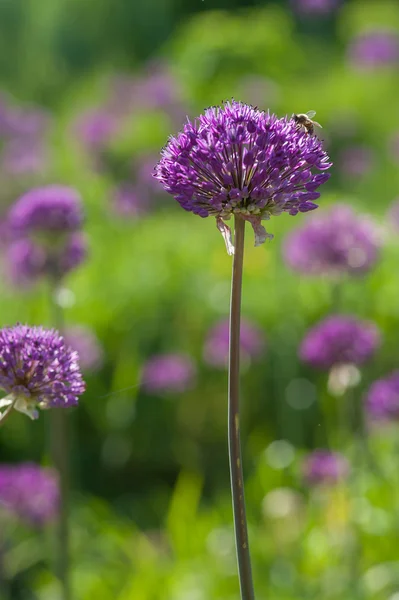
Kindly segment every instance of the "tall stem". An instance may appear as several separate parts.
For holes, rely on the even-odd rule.
[[[71,600],[69,576],[70,567],[69,546],[69,495],[70,483],[69,450],[69,432],[68,413],[66,409],[55,407],[50,412],[50,449],[52,462],[58,473],[60,489],[60,502],[56,538],[56,572],[61,584],[61,596],[62,600]],[[51,302],[52,318],[53,324],[62,335],[64,324],[63,312],[57,301],[56,296],[58,284],[54,283],[51,290]]]
[[[234,239],[235,251],[233,262],[230,313],[229,377],[228,390],[228,429],[229,451],[230,475],[237,558],[241,595],[241,600],[254,600],[254,594],[248,538],[241,451],[240,432],[239,397],[240,375],[240,321],[244,244],[245,222],[242,218],[235,216],[235,230]]]

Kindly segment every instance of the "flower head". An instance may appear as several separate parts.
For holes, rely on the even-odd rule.
[[[313,210],[318,206],[313,202],[321,195],[315,190],[330,177],[328,173],[316,173],[328,169],[331,165],[319,139],[300,130],[293,119],[277,117],[238,102],[226,102],[222,107],[211,107],[193,122],[188,122],[177,136],[171,138],[163,150],[161,159],[156,168],[155,175],[168,193],[172,194],[184,209],[202,217],[215,216],[218,228],[223,232],[229,254],[234,252],[229,229],[223,220],[235,215],[250,222],[255,232],[255,245],[261,244],[269,236],[260,222],[285,211],[292,215]]]
[[[206,339],[204,350],[204,358],[207,363],[216,367],[223,368],[227,366],[229,347],[229,320],[222,320],[211,328]],[[241,318],[240,339],[241,351],[242,357],[251,360],[258,358],[263,353],[265,346],[265,340],[263,332],[257,326]]]
[[[25,463],[17,465],[0,464],[0,508],[4,507],[8,511],[31,526],[42,527],[57,515],[59,504],[59,490],[58,481],[55,473],[49,469],[42,468],[32,463]]]
[[[50,330],[39,327],[32,327],[21,325],[0,329],[0,388],[6,392],[7,396],[0,401],[0,407],[13,405],[16,410],[27,414],[32,418],[38,418],[37,408],[66,407],[73,406],[78,403],[78,397],[85,391],[85,385],[78,365],[78,354],[67,346],[63,338],[54,330]]]
[[[386,377],[375,381],[371,386],[366,396],[365,404],[366,410],[370,418],[377,421],[386,421],[399,420],[399,371],[396,371]]]
[[[371,70],[393,65],[397,65],[399,61],[399,36],[397,32],[389,29],[377,29],[365,32],[355,37],[352,41],[348,50],[349,60],[354,67],[359,70]]]
[[[64,334],[65,343],[78,353],[80,367],[85,371],[93,371],[97,370],[101,367],[103,360],[103,350],[94,332],[88,327],[75,325],[67,328]]]
[[[180,354],[162,354],[151,357],[144,366],[142,376],[142,384],[145,390],[150,393],[180,393],[185,391],[192,386],[195,376],[195,367],[193,361],[188,356]]]
[[[340,365],[360,365],[370,359],[380,344],[380,332],[374,323],[359,320],[351,316],[334,315],[326,318],[311,329],[306,335],[300,347],[300,356],[303,361],[318,369],[327,370]]]
[[[296,271],[312,275],[324,275],[335,277],[346,274],[364,274],[373,267],[379,255],[379,244],[376,233],[376,228],[368,218],[355,214],[351,208],[344,205],[338,205],[323,214],[315,216],[301,228],[292,232],[286,239],[284,250],[285,259],[288,265]]]
[[[342,454],[326,450],[318,449],[307,456],[303,465],[303,473],[305,481],[310,485],[321,484],[333,484],[345,478],[349,475],[350,468],[347,460]]]

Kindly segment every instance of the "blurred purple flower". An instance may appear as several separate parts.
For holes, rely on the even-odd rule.
[[[377,229],[367,217],[356,214],[350,207],[343,205],[336,205],[329,210],[308,220],[302,228],[293,231],[286,238],[283,251],[286,263],[294,270],[306,274],[311,275],[335,277],[347,274],[354,275],[367,273],[375,264],[379,255],[379,241],[377,237]]]
[[[396,230],[397,231],[399,231],[399,199],[396,199],[391,205],[389,209],[387,217],[388,221],[392,228]]]
[[[206,339],[204,349],[204,359],[209,365],[219,368],[227,368],[229,345],[229,320],[222,320],[211,328]],[[249,361],[258,359],[265,350],[265,337],[261,329],[245,319],[241,319],[240,342],[242,359]]]
[[[351,316],[335,315],[326,318],[309,330],[301,344],[299,353],[302,360],[317,369],[327,370],[340,365],[361,365],[371,358],[380,345],[381,339],[380,332],[375,324],[367,321],[363,321]]]
[[[26,414],[34,419],[38,417],[37,408],[67,407],[77,405],[79,396],[85,391],[85,385],[79,367],[77,353],[67,346],[64,340],[56,331],[33,326],[16,325],[10,328],[4,328],[0,330],[0,386],[8,395],[0,400],[0,408],[7,407],[13,404],[15,409]]]
[[[153,394],[164,393],[181,393],[192,387],[195,378],[196,372],[195,366],[191,358],[184,354],[162,354],[151,357],[144,365],[141,379],[143,388],[149,393]]]
[[[366,395],[365,404],[366,411],[371,420],[380,421],[395,421],[399,420],[399,371],[395,371],[388,376],[374,382],[371,386]]]
[[[79,326],[78,325],[68,327],[64,333],[65,343],[78,353],[80,366],[83,371],[97,371],[102,365],[104,356],[103,354],[103,350],[98,339],[93,331],[89,328],[85,326]]]
[[[0,464],[0,507],[4,508],[22,521],[34,527],[43,527],[57,515],[59,504],[59,488],[56,473],[49,469],[42,468],[32,463],[26,463],[18,465]]]
[[[9,137],[15,138],[26,141],[31,140],[37,140],[42,139],[47,132],[51,121],[51,117],[49,113],[43,109],[38,107],[31,107],[9,107],[7,113],[7,132]]]
[[[48,163],[48,158],[45,147],[42,142],[38,142],[35,140],[29,142],[17,138],[11,140],[4,146],[1,158],[1,167],[8,175],[20,175],[40,173],[44,172]]]
[[[353,38],[348,49],[348,58],[353,67],[359,70],[365,70],[367,71],[387,66],[393,66],[398,64],[399,60],[399,35],[395,30],[385,29],[375,29],[360,34]]]
[[[355,178],[355,180],[372,171],[375,162],[375,158],[373,150],[366,146],[362,146],[358,145],[349,147],[342,150],[339,156],[339,169],[342,174],[349,179]]]
[[[119,119],[113,114],[104,109],[94,109],[86,112],[80,115],[75,126],[75,130],[78,138],[87,151],[95,152],[104,150],[115,137],[118,132],[120,124]]]
[[[140,191],[136,186],[128,182],[124,182],[113,190],[112,201],[113,207],[116,213],[122,216],[132,216],[137,217],[148,211],[148,202],[145,193]]]
[[[303,476],[307,484],[311,485],[324,484],[334,484],[348,477],[350,470],[349,462],[342,454],[321,449],[317,449],[306,457],[303,464]]]
[[[299,13],[308,17],[324,15],[328,15],[337,9],[342,0],[292,0],[293,9]]]
[[[292,215],[318,208],[314,201],[321,195],[316,191],[329,177],[329,173],[316,173],[312,171],[326,171],[331,165],[319,139],[300,130],[293,119],[277,117],[253,108],[243,103],[233,101],[225,103],[222,107],[210,107],[193,122],[188,121],[181,132],[175,137],[171,137],[162,152],[161,160],[156,167],[156,176],[166,191],[172,195],[184,209],[202,217],[214,216],[218,228],[224,237],[229,255],[234,252],[230,229],[224,221],[234,215],[250,222],[255,232],[255,246],[271,237],[260,222],[285,211]]]

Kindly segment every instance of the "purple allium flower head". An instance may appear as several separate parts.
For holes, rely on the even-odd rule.
[[[117,134],[119,129],[119,119],[113,114],[106,110],[99,109],[88,111],[80,116],[76,125],[75,130],[79,139],[85,148],[89,151],[97,151],[102,150],[108,146],[108,145]]]
[[[270,236],[260,222],[285,211],[292,215],[313,210],[318,206],[313,202],[321,195],[315,190],[329,178],[329,174],[315,172],[327,170],[331,165],[319,139],[300,130],[292,118],[279,118],[242,103],[233,101],[225,103],[222,107],[210,107],[193,122],[188,121],[181,132],[175,137],[171,138],[163,150],[161,159],[155,170],[155,176],[184,209],[202,217],[215,216],[218,227],[224,236],[229,254],[234,252],[230,230],[223,220],[235,215],[250,222],[255,232],[255,245],[261,244]]]
[[[375,157],[372,149],[366,146],[352,146],[345,149],[340,153],[339,160],[339,169],[349,179],[354,178],[356,179],[365,175],[371,171],[375,161]]]
[[[32,327],[21,325],[0,329],[0,388],[6,392],[7,396],[0,401],[0,407],[8,406],[13,403],[15,409],[26,414],[32,418],[38,418],[37,408],[66,407],[77,405],[79,396],[85,391],[85,385],[78,365],[78,354],[67,346],[63,338],[54,330],[48,330],[41,327]]]
[[[69,187],[58,185],[49,185],[44,187],[31,189],[18,199],[12,207],[9,213],[9,226],[17,233],[22,235],[38,231],[45,232],[63,233],[77,230],[81,227],[83,220],[83,215],[81,199],[77,191]]]
[[[206,339],[204,350],[204,358],[207,363],[215,367],[222,368],[227,367],[229,347],[229,320],[222,320],[211,328]],[[265,338],[263,332],[253,324],[243,318],[241,321],[240,340],[241,352],[243,359],[255,360],[261,356],[265,348]]]
[[[341,0],[292,0],[292,4],[294,9],[299,13],[308,17],[323,15],[327,15],[331,13],[336,10],[341,2]]]
[[[32,463],[25,463],[20,465],[0,464],[0,508],[4,507],[9,512],[28,524],[35,527],[42,527],[56,516],[59,506],[59,487],[56,473],[49,469],[42,468]]]
[[[348,49],[348,58],[353,67],[359,70],[372,70],[387,66],[397,65],[399,61],[399,36],[396,31],[388,29],[376,29],[359,34],[353,39]]]
[[[399,420],[399,371],[395,371],[388,376],[374,382],[371,386],[366,395],[365,406],[368,415],[372,420],[379,421],[395,421]]]
[[[300,347],[300,358],[314,367],[323,370],[328,370],[339,365],[351,364],[356,365],[361,365],[371,358],[380,344],[380,333],[376,325],[370,322],[359,320],[352,316],[334,315],[323,320],[308,331]]]
[[[145,363],[142,374],[142,385],[146,391],[153,394],[166,393],[181,393],[192,387],[196,372],[195,366],[191,358],[182,354],[160,354],[152,357]]]
[[[349,475],[350,469],[348,461],[342,454],[321,449],[318,449],[307,456],[303,465],[303,475],[305,480],[309,485],[324,484],[334,484],[345,478]]]
[[[358,215],[349,207],[344,205],[336,205],[328,211],[319,215],[312,217],[302,228],[295,230],[286,237],[284,248],[284,258],[288,265],[296,271],[311,275],[324,275],[335,278],[346,274],[353,275],[367,273],[375,264],[379,255],[379,242],[376,228],[367,217]]]
[[[99,369],[103,362],[103,350],[94,332],[89,328],[85,326],[80,326],[76,325],[67,328],[64,334],[64,338],[67,345],[77,352],[79,357],[79,364],[83,371],[95,371]]]

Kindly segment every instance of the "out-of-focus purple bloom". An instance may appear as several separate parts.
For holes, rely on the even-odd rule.
[[[144,192],[141,192],[135,185],[125,182],[114,189],[112,196],[112,203],[116,213],[122,216],[140,216],[148,210],[148,202]]]
[[[212,216],[216,217],[217,226],[222,233],[229,253],[234,253],[230,230],[223,220],[235,215],[250,222],[255,232],[255,245],[262,244],[269,236],[260,222],[285,211],[292,215],[318,208],[314,201],[321,195],[316,191],[329,177],[329,173],[315,173],[327,170],[331,165],[319,139],[300,130],[293,119],[276,117],[241,103],[233,101],[218,107],[209,108],[193,122],[188,121],[180,133],[170,139],[162,152],[161,160],[156,167],[156,177],[162,184],[165,190],[173,196],[184,209],[202,217]]]
[[[48,157],[43,143],[35,141],[29,142],[17,138],[9,141],[3,149],[1,160],[1,167],[8,175],[20,175],[41,173],[44,172],[48,163]]]
[[[359,320],[353,316],[335,315],[323,320],[308,331],[300,347],[300,359],[318,369],[327,370],[340,365],[361,365],[371,358],[379,346],[381,341],[380,332],[374,323]]]
[[[4,508],[19,519],[33,527],[43,527],[56,516],[59,508],[59,488],[56,473],[49,469],[42,468],[32,463],[25,463],[20,465],[0,464],[0,507]]]
[[[81,227],[83,220],[83,213],[81,199],[77,191],[69,187],[57,185],[49,185],[44,187],[32,189],[19,198],[11,208],[9,214],[9,224],[13,231],[24,236],[33,232],[46,232],[63,233],[75,231]]]
[[[87,236],[80,232],[70,234],[67,238],[64,246],[59,254],[54,251],[48,254],[47,272],[53,272],[57,277],[61,277],[78,267],[87,258],[88,252]]]
[[[388,29],[375,29],[360,34],[352,39],[348,49],[348,58],[353,67],[359,70],[372,70],[384,67],[397,65],[399,61],[399,36],[396,31]]]
[[[119,129],[120,124],[119,119],[113,114],[101,108],[96,110],[90,110],[79,116],[75,129],[79,140],[88,151],[100,151],[107,147],[117,134]]]
[[[16,138],[22,140],[35,140],[42,139],[47,132],[51,120],[48,112],[41,108],[35,107],[9,107],[7,113],[7,132],[9,137]]]
[[[15,409],[26,414],[32,418],[38,418],[37,408],[67,407],[77,405],[79,396],[85,391],[85,385],[78,365],[78,354],[66,345],[64,340],[57,331],[36,327],[18,325],[10,328],[4,328],[0,330],[0,388],[6,392],[7,396],[0,401],[0,407],[6,407],[13,404]]]
[[[204,360],[209,364],[215,367],[222,368],[227,367],[229,347],[229,324],[228,320],[223,320],[212,327],[208,334],[204,348]],[[256,360],[261,356],[265,349],[265,337],[262,331],[253,324],[243,318],[241,321],[240,338],[241,353],[243,360]]]
[[[155,394],[162,393],[181,393],[192,387],[195,378],[196,372],[195,366],[191,358],[184,354],[162,354],[151,357],[144,365],[142,375],[142,387],[149,393]]]
[[[64,338],[67,345],[77,352],[79,357],[79,364],[83,371],[96,371],[102,366],[103,360],[103,350],[98,339],[93,331],[89,328],[85,326],[80,326],[76,325],[67,328],[64,334]]]
[[[399,371],[396,371],[386,377],[378,380],[373,383],[368,391],[365,401],[365,406],[367,413],[372,420],[379,421],[395,421],[399,420]]]
[[[399,232],[399,199],[395,201],[391,204],[391,205],[388,212],[388,219],[389,223],[392,227],[394,229]]]
[[[303,464],[303,476],[307,484],[311,485],[324,484],[334,484],[348,477],[350,471],[350,467],[348,461],[342,454],[321,449],[318,449],[307,456]]]
[[[331,13],[336,10],[341,2],[341,0],[292,0],[293,9],[297,12],[308,17],[324,15],[327,15]]]
[[[284,248],[284,258],[288,265],[296,271],[311,275],[323,275],[335,278],[346,274],[353,275],[366,273],[373,267],[379,256],[379,241],[376,228],[369,218],[356,214],[350,207],[343,205],[336,205],[328,211],[312,218],[301,228],[294,231],[286,237]]]
[[[375,157],[372,149],[366,146],[352,146],[341,151],[339,158],[339,170],[345,177],[357,179],[369,173],[372,169],[375,162]]]

